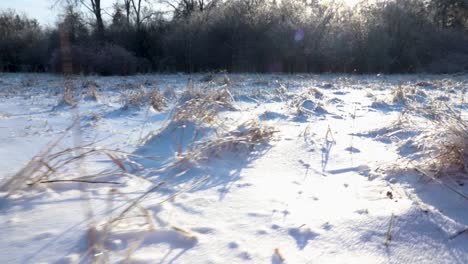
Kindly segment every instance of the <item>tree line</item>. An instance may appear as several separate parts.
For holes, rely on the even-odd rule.
[[[352,7],[339,0],[124,0],[115,0],[112,10],[103,10],[100,0],[64,0],[64,10],[53,27],[43,27],[35,20],[19,14],[12,10],[0,11],[0,72],[63,72],[83,74],[122,75],[151,72],[194,72],[217,71],[240,72],[283,72],[392,73],[423,72],[444,73],[468,71],[468,0],[363,0]]]

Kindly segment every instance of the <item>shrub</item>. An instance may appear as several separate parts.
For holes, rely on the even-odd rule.
[[[127,75],[136,73],[138,63],[138,59],[129,52],[123,48],[115,45],[106,44],[106,45],[94,47],[89,47],[73,45],[69,48],[55,50],[52,55],[50,62],[51,69],[55,72],[64,72],[64,58],[70,60],[73,73],[111,75]]]
[[[129,52],[123,48],[118,46],[112,45],[106,45],[99,49],[94,58],[93,63],[93,72],[103,75],[127,75],[136,73],[138,59]]]

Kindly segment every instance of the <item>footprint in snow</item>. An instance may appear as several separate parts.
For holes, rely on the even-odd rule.
[[[300,158],[299,162],[304,168],[308,169],[312,166],[310,164],[306,162],[301,159]]]
[[[290,236],[292,236],[296,241],[296,243],[299,249],[304,249],[307,245],[309,241],[315,239],[319,234],[312,231],[311,230],[310,228],[306,227],[300,227],[298,228],[290,228],[288,232]]]
[[[345,95],[349,93],[350,92],[338,91],[337,92],[333,92],[333,94],[338,95]]]
[[[219,193],[225,194],[223,193],[228,193],[229,189],[228,189],[224,187],[220,188],[217,190]]]
[[[274,224],[270,227],[275,230],[281,229],[280,228],[280,226],[276,224]]]
[[[238,257],[244,260],[251,260],[252,258],[251,256],[248,252],[244,251],[245,252],[240,252],[242,253],[238,254]]]
[[[349,147],[345,149],[347,151],[351,153],[358,153],[362,152],[358,149],[353,147]]]
[[[288,116],[283,114],[271,111],[265,111],[264,113],[259,116],[260,120],[264,121],[278,119],[287,119],[288,117]]]
[[[360,210],[356,210],[355,213],[362,215],[367,214],[369,213],[368,209],[358,209]]]
[[[252,184],[250,183],[244,183],[240,184],[235,185],[239,188],[243,188],[252,186]]]
[[[327,222],[323,224],[322,227],[324,230],[331,230],[333,228],[333,224],[332,226],[329,222]]]
[[[203,234],[208,234],[215,233],[215,229],[207,227],[198,227],[196,228],[192,228],[191,230],[198,233]]]
[[[246,214],[248,215],[246,216],[253,217],[266,217],[270,215],[259,213],[251,212]]]
[[[40,240],[46,239],[51,237],[54,236],[54,233],[50,232],[46,232],[44,233],[43,233],[36,235],[33,239],[37,241]]]
[[[228,242],[228,247],[231,249],[235,249],[239,247],[239,244],[235,242],[230,242],[229,244]]]
[[[336,115],[331,115],[332,118],[337,119],[343,120],[344,118],[342,116]]]

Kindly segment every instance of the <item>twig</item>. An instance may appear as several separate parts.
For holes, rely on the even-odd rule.
[[[442,185],[453,192],[464,198],[468,200],[468,196],[464,194],[456,189],[438,179],[432,176],[428,173],[426,172],[422,169],[415,166],[415,170],[419,172],[438,183]]]
[[[162,182],[150,189],[142,195],[134,200],[130,205],[126,208],[116,217],[109,222],[112,223],[113,223],[117,221],[121,218],[129,211],[135,206],[149,194],[154,191],[161,187],[166,183],[164,182]]]
[[[275,248],[274,251],[274,253],[281,263],[284,263],[285,262],[285,258],[284,257],[281,253],[279,249],[280,248]]]
[[[394,218],[395,217],[393,213],[392,213],[388,228],[386,235],[385,243],[384,241],[385,246],[389,246],[391,239],[392,241],[392,236],[391,232],[392,230]]]
[[[68,182],[75,182],[86,183],[103,184],[121,184],[120,182],[106,181],[99,181],[83,180],[75,179],[71,179],[69,180],[55,180],[39,181],[39,183],[51,183]]]
[[[459,231],[453,235],[451,237],[450,235],[450,240],[454,239],[459,236],[463,234],[463,233],[467,233],[468,232],[468,228],[466,228],[462,230],[460,231]]]

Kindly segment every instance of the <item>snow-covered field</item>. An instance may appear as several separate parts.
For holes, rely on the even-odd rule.
[[[468,263],[468,188],[465,184],[466,174],[438,163],[437,149],[451,139],[437,118],[439,112],[459,117],[453,122],[466,125],[468,104],[468,75],[451,76],[413,75],[257,75],[251,74],[225,75],[146,75],[131,77],[74,77],[70,80],[51,75],[1,74],[0,83],[0,263],[355,263]]]

